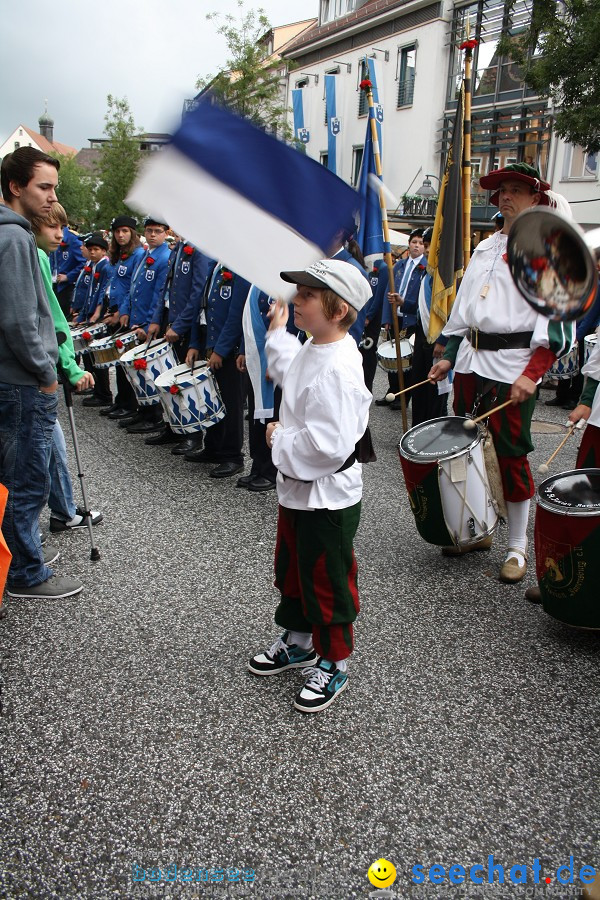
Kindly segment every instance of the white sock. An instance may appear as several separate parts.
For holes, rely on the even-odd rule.
[[[288,630],[288,643],[297,645],[299,647],[306,650],[312,649],[313,645],[312,636],[312,632],[301,632]]]
[[[346,659],[338,661],[334,663],[336,667],[337,667],[339,671],[344,672],[347,670],[347,660]]]
[[[527,551],[527,529],[530,505],[530,500],[517,502],[506,502],[509,535],[508,536],[508,547],[511,548],[507,555],[507,560],[511,558],[515,558],[521,566],[524,564]]]

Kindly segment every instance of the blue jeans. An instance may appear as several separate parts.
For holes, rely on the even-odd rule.
[[[34,386],[16,385],[0,382],[0,480],[8,490],[8,499],[2,528],[5,539],[13,557],[7,579],[8,588],[30,587],[41,583],[52,575],[52,570],[44,564],[39,532],[39,516],[48,499],[50,483],[49,464],[52,436],[56,420],[58,400],[57,395],[44,393]]]
[[[73,495],[73,489],[68,467],[65,439],[60,423],[57,419],[53,430],[49,468],[50,472],[50,490],[48,503],[53,516],[66,522],[73,518],[77,511]]]

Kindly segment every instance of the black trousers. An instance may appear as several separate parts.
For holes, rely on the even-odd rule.
[[[69,313],[74,292],[74,284],[66,284],[61,290],[57,292],[57,296],[60,307],[68,321],[69,319]]]
[[[414,389],[411,393],[412,397],[412,427],[430,419],[442,417],[447,415],[447,394],[438,394],[437,385],[426,384]],[[419,321],[416,327],[412,371],[412,384],[425,380],[433,364],[433,344],[429,344]]]
[[[234,462],[240,465],[243,461],[243,440],[244,436],[243,419],[244,380],[235,363],[235,355],[224,358],[222,367],[213,373],[216,379],[222,399],[226,408],[226,415],[221,421],[211,426],[206,432],[204,444],[206,452],[216,457],[219,462]]]
[[[250,474],[254,476],[261,476],[275,482],[277,471],[272,462],[271,450],[266,444],[266,430],[268,422],[277,421],[281,400],[281,388],[275,388],[274,395],[274,416],[263,423],[259,420],[254,418],[255,400],[251,382],[248,376],[247,380],[248,392],[249,436],[249,449],[252,462]]]

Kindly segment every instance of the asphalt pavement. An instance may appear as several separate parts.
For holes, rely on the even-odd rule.
[[[272,569],[277,502],[275,493],[253,494],[207,476],[210,467],[170,456],[169,447],[150,448],[76,400],[76,418],[89,495],[105,522],[95,530],[102,559],[91,563],[87,532],[51,536],[62,552],[55,571],[82,577],[86,588],[77,598],[54,602],[8,600],[0,631],[3,690],[0,829],[0,897],[242,897],[327,900],[367,896],[375,890],[366,874],[373,861],[385,857],[398,872],[386,895],[400,898],[577,897],[582,865],[600,867],[600,815],[598,673],[600,636],[561,625],[523,597],[525,587],[536,582],[532,562],[525,583],[511,587],[496,580],[506,544],[506,528],[500,529],[491,551],[450,560],[422,541],[415,528],[397,454],[401,414],[372,406],[371,426],[379,461],[364,468],[363,516],[356,543],[362,611],[356,626],[356,650],[349,663],[349,688],[325,713],[304,716],[291,706],[303,678],[298,671],[260,680],[246,672],[246,659],[274,640]],[[544,388],[536,412],[534,470],[557,447],[566,412],[544,406],[551,393]],[[553,473],[574,467],[578,438],[571,438],[552,467]],[[574,884],[562,884],[555,873],[572,858]],[[384,374],[377,373],[375,397],[386,393]],[[72,457],[68,424],[63,407],[60,414]]]

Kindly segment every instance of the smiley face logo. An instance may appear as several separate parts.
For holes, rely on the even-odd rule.
[[[372,885],[378,888],[384,888],[388,887],[394,883],[397,874],[394,865],[383,857],[372,863],[367,874]]]

